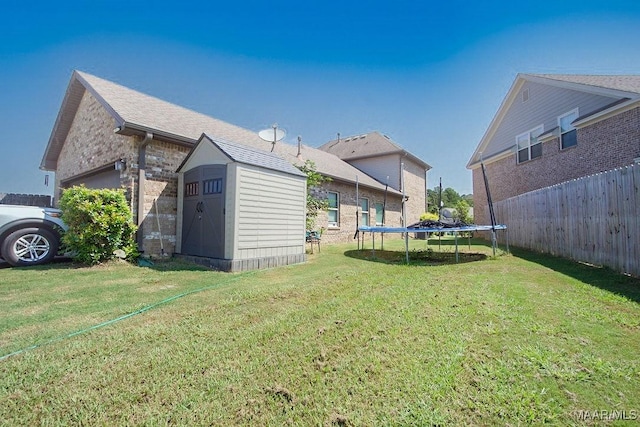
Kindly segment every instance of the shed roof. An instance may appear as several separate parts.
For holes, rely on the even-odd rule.
[[[272,152],[268,152],[257,148],[239,144],[232,142],[210,137],[203,133],[196,146],[206,141],[214,145],[232,161],[255,166],[305,178],[307,175],[277,154]],[[195,150],[192,150],[182,163],[178,169],[179,172]]]
[[[112,116],[121,133],[130,134],[149,132],[168,141],[190,145],[194,145],[203,133],[214,139],[249,146],[265,151],[271,150],[272,144],[259,138],[257,132],[246,129],[137,91],[84,72],[74,71],[72,76],[41,163],[41,168],[47,170],[55,170],[61,150],[85,91],[89,91]],[[272,150],[292,164],[302,164],[307,159],[313,161],[318,172],[334,179],[349,183],[354,183],[357,175],[361,185],[380,190],[384,190],[386,186],[340,159],[336,156],[302,144],[301,156],[297,156],[298,150],[294,145],[278,142]]]

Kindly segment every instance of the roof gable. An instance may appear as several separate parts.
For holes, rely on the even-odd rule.
[[[335,155],[343,160],[347,161],[366,158],[383,156],[393,154],[407,155],[422,167],[426,169],[432,169],[428,164],[416,156],[407,151],[395,142],[388,136],[377,131],[338,139],[327,142],[318,148],[319,149]]]
[[[487,130],[467,164],[467,168],[471,169],[478,166],[483,159],[499,158],[513,151],[515,144],[515,135],[530,130],[525,126],[518,132],[512,135],[513,139],[509,142],[497,141],[496,135],[500,132],[503,125],[509,119],[509,115],[520,96],[523,88],[532,87],[536,85],[547,87],[548,97],[547,102],[552,102],[569,93],[582,94],[582,99],[590,98],[598,100],[589,104],[589,108],[583,108],[580,112],[580,121],[605,110],[612,111],[618,108],[624,108],[627,101],[640,100],[640,76],[592,75],[561,75],[539,74],[518,74]],[[557,123],[546,125],[544,131],[547,135]],[[563,113],[577,106],[568,107]]]

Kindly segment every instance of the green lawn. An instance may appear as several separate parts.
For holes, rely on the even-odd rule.
[[[0,357],[19,352],[0,361],[0,424],[5,425],[414,425],[574,425],[639,423],[635,421],[584,420],[579,417],[640,418],[640,281],[607,270],[522,251],[492,257],[490,248],[478,241],[460,248],[479,255],[462,255],[459,263],[452,263],[452,241],[411,242],[411,265],[404,265],[403,242],[387,240],[384,251],[356,251],[354,245],[323,246],[306,264],[243,274],[216,273],[173,261],[148,268],[116,263],[87,269],[66,263],[26,269],[0,269]]]

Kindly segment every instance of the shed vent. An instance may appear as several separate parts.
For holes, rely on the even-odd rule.
[[[522,91],[522,102],[526,102],[529,98],[529,89],[527,88]]]

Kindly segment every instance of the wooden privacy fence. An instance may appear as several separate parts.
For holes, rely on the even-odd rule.
[[[52,197],[47,195],[22,194],[10,193],[0,193],[0,204],[4,204],[23,205],[31,206],[52,207]]]
[[[640,165],[635,164],[627,167],[606,172],[559,184],[494,203],[497,222],[507,225],[509,240],[512,245],[599,265],[607,266],[619,272],[640,276]]]

